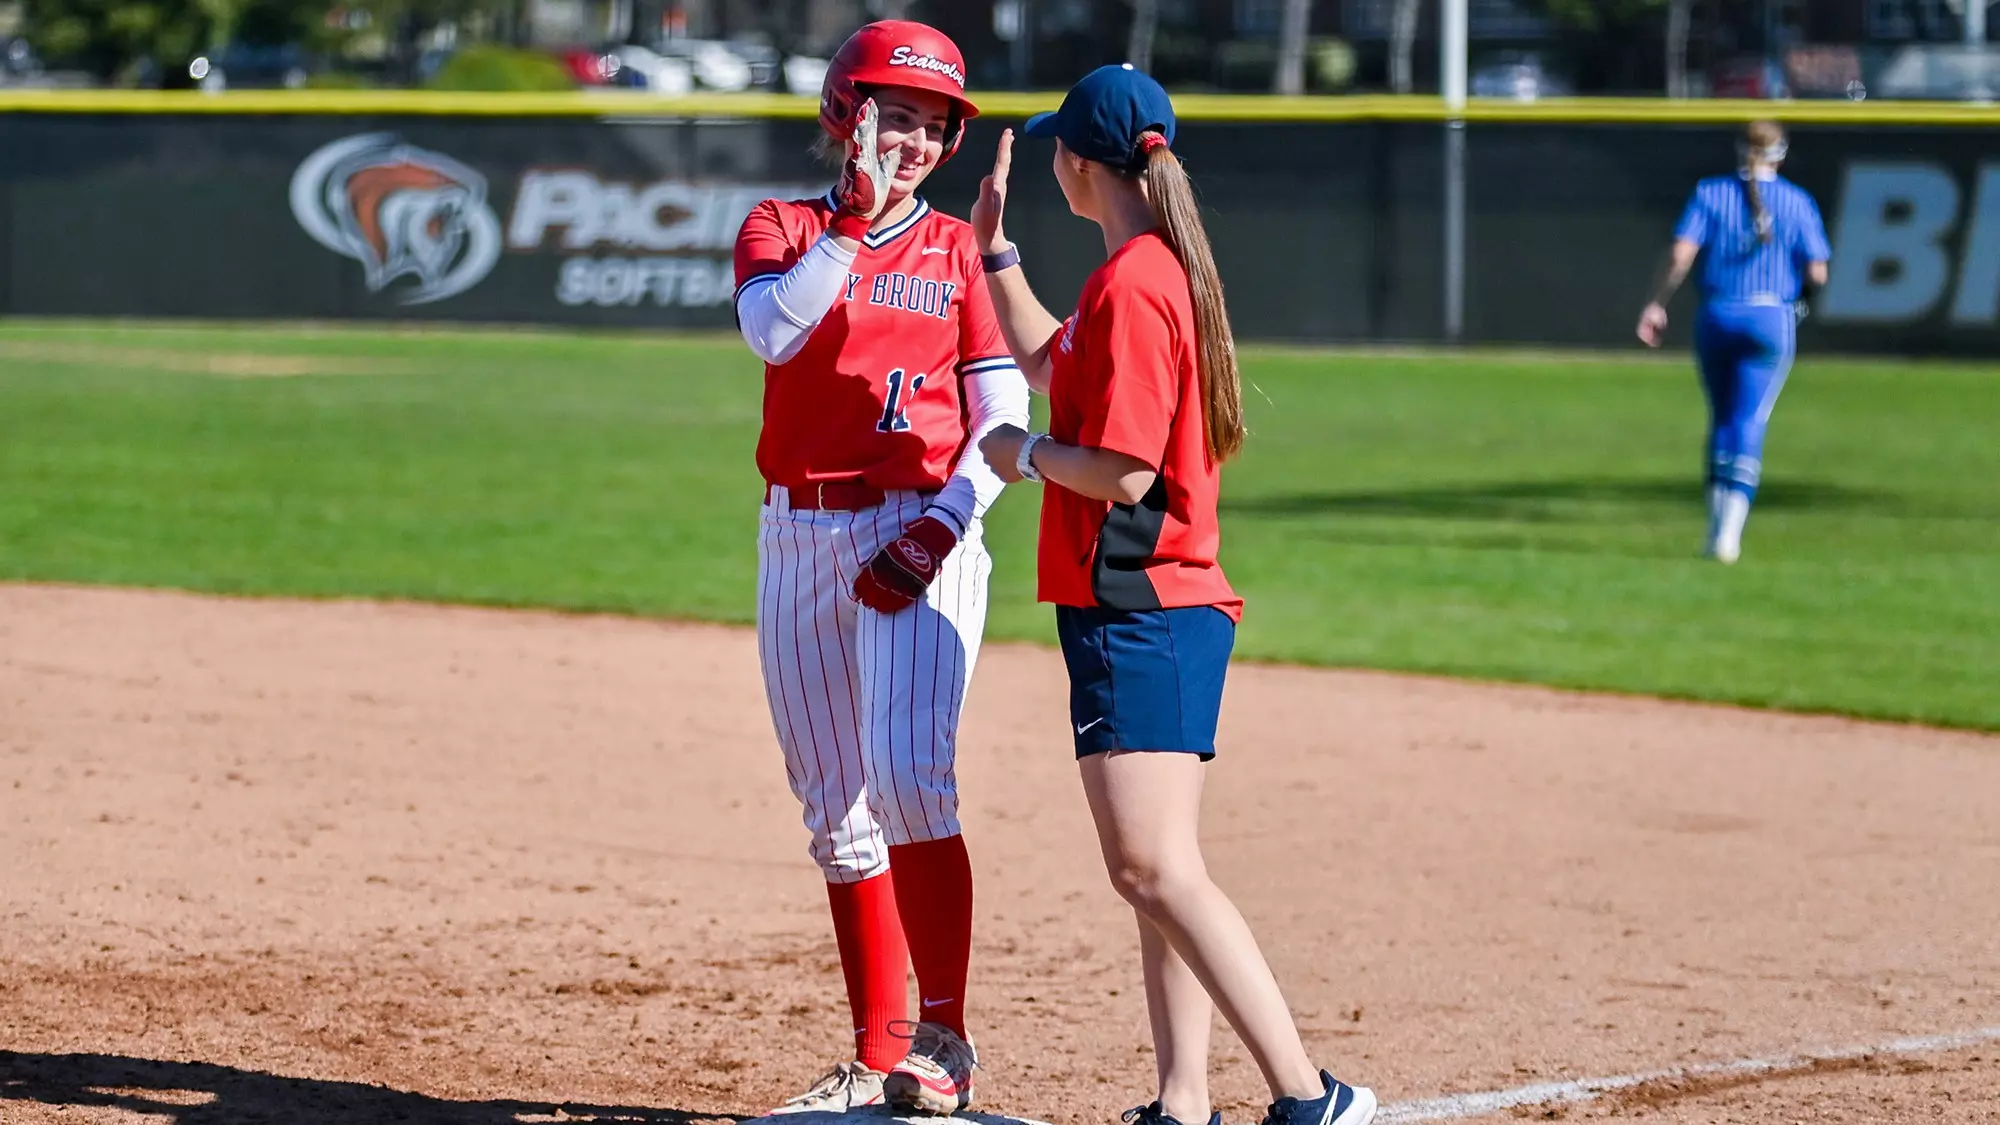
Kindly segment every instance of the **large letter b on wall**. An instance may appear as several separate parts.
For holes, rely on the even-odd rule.
[[[1916,163],[1856,163],[1849,167],[1842,193],[1830,279],[1818,311],[1829,320],[1893,322],[1920,318],[1934,309],[1949,285],[1952,264],[1941,242],[1957,218],[1961,193],[1951,174],[1938,166]]]

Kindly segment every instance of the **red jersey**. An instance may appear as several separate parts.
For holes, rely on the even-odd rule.
[[[791,486],[829,480],[860,481],[882,489],[935,490],[944,485],[967,441],[967,422],[959,378],[975,371],[1014,365],[997,323],[969,223],[936,212],[921,199],[911,214],[893,226],[866,235],[841,294],[792,360],[766,367],[763,420],[756,461],[767,483]],[[824,234],[835,210],[831,197],[797,201],[764,200],[747,216],[734,247],[737,288],[756,278],[784,273]]]
[[[1213,605],[1240,621],[1242,604],[1219,567],[1219,467],[1208,457],[1197,361],[1196,323],[1185,270],[1157,232],[1137,236],[1118,249],[1086,282],[1076,310],[1051,342],[1050,435],[1061,443],[1124,452],[1158,469],[1158,480],[1137,505],[1113,504],[1084,497],[1051,482],[1044,485],[1039,554],[1039,599],[1059,605],[1138,610]]]

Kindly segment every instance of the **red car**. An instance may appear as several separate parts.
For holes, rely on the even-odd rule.
[[[571,47],[554,51],[555,55],[567,68],[580,84],[598,86],[613,84],[622,65],[616,56],[605,51],[583,47]]]
[[[1774,60],[1755,56],[1746,56],[1726,60],[1711,72],[1711,96],[1721,98],[1772,99],[1790,98],[1791,94],[1783,68]]]

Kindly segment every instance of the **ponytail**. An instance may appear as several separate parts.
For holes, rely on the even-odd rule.
[[[1753,121],[1746,126],[1739,148],[1743,156],[1745,172],[1743,178],[1745,195],[1752,214],[1755,233],[1760,243],[1769,244],[1774,240],[1774,221],[1756,174],[1758,163],[1775,165],[1783,160],[1787,149],[1786,138],[1781,125],[1774,121]]]
[[[1774,240],[1774,220],[1764,199],[1760,184],[1753,169],[1743,180],[1745,193],[1752,213],[1755,233],[1760,243],[1769,244]]]
[[[1239,452],[1245,439],[1240,374],[1221,281],[1188,175],[1160,132],[1150,130],[1141,136],[1139,149],[1150,203],[1162,237],[1187,274],[1195,319],[1199,385],[1203,404],[1207,450],[1210,459],[1219,465]]]

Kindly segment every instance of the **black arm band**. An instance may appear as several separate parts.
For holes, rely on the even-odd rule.
[[[1020,257],[1018,246],[1010,245],[998,253],[981,255],[985,272],[996,273],[1019,265]]]

